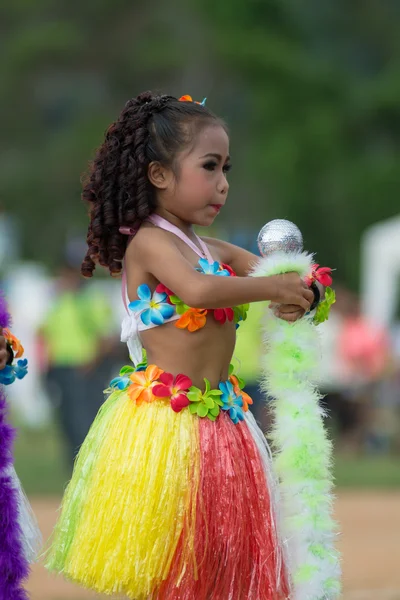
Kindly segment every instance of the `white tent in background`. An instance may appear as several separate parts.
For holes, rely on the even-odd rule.
[[[399,300],[400,286],[400,215],[384,222],[378,223],[369,228],[363,235],[361,249],[361,291],[362,309],[365,316],[372,321],[383,326],[389,326],[394,319]]]

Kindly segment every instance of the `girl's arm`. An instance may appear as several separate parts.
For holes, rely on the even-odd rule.
[[[210,246],[214,246],[217,250],[221,258],[221,262],[222,262],[230,266],[235,272],[239,276],[243,277],[247,276],[259,258],[258,256],[240,247],[225,241],[212,238],[202,237],[203,240]]]
[[[214,246],[217,250],[221,258],[221,262],[231,266],[237,275],[242,276],[247,276],[259,258],[258,256],[240,247],[222,240],[211,238],[201,237],[210,246]],[[288,321],[295,321],[303,316],[304,310],[298,306],[291,304],[280,304],[276,306],[271,305],[276,315],[281,318]],[[321,301],[324,297],[325,293],[325,289],[320,283],[316,282],[320,292]]]
[[[292,273],[267,277],[227,277],[202,274],[195,270],[172,242],[168,234],[159,228],[142,228],[137,234],[129,246],[126,254],[127,274],[129,282],[129,271],[135,269],[135,265],[139,261],[143,269],[152,275],[170,289],[186,304],[194,308],[220,308],[253,302],[269,300],[277,303],[298,305],[307,311],[313,299],[313,294],[302,281],[297,273]]]

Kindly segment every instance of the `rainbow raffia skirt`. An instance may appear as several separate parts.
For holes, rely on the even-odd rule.
[[[214,391],[205,379],[205,392],[193,386],[188,377],[179,374],[176,378],[153,365],[140,365],[136,370],[124,366],[119,376],[111,382],[112,393],[101,408],[77,457],[73,475],[63,499],[62,510],[47,557],[47,568],[100,593],[124,595],[135,600],[275,600],[288,598],[286,567],[275,515],[274,497],[275,491],[268,447],[248,408],[251,398],[241,390],[243,382],[233,374]]]

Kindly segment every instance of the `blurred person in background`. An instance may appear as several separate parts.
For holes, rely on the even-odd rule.
[[[247,316],[245,327],[239,328],[237,338],[234,357],[234,362],[237,362],[241,375],[246,382],[245,390],[253,400],[253,404],[249,408],[254,415],[261,429],[265,432],[269,429],[270,423],[266,396],[261,391],[259,386],[260,370],[260,360],[262,345],[262,335],[260,325],[265,308],[265,303],[260,302],[251,304]]]
[[[107,323],[110,319],[111,310],[107,299],[99,294],[89,292],[78,270],[67,262],[60,268],[55,300],[40,329],[40,333],[47,362],[47,380],[50,395],[56,405],[60,427],[65,438],[68,462],[70,468],[99,408],[108,373],[104,366],[111,354],[114,342],[107,332]]]
[[[344,287],[336,286],[337,300],[332,312],[334,317],[326,328],[334,328],[330,335],[324,335],[325,343],[329,348],[325,348],[325,362],[331,373],[324,383],[328,388],[325,402],[340,439],[339,450],[354,453],[371,446],[375,437],[373,431],[378,426],[377,421],[381,416],[386,397],[382,392],[390,364],[391,348],[389,335],[385,328],[371,322],[361,314],[358,296]]]

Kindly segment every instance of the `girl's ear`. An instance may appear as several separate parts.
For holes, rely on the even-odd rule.
[[[167,188],[171,182],[172,174],[171,170],[166,168],[158,161],[154,161],[149,164],[148,169],[148,178],[152,185],[158,189],[162,190]]]

